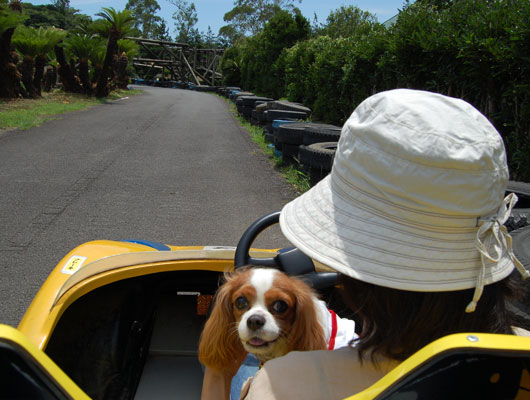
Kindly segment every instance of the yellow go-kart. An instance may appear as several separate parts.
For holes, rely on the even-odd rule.
[[[223,273],[246,264],[265,265],[282,269],[291,274],[302,276],[331,302],[337,301],[332,294],[337,275],[330,273],[315,273],[312,261],[296,249],[284,250],[251,249],[252,242],[261,231],[278,221],[278,212],[258,220],[247,229],[236,248],[208,246],[180,247],[142,241],[94,241],[80,245],[66,255],[51,273],[37,294],[17,329],[0,324],[0,399],[200,399],[203,371],[197,357],[198,339],[207,315],[210,303]],[[351,398],[439,399],[530,398],[530,338],[502,335],[477,334],[471,332],[446,337],[432,343],[409,358],[371,387]]]

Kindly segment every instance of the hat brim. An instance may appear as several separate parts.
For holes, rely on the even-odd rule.
[[[378,199],[352,187],[348,187],[348,194],[341,190],[340,184],[334,183],[329,175],[310,190],[286,205],[280,214],[280,225],[283,233],[290,242],[310,257],[345,275],[376,285],[411,291],[448,291],[475,288],[478,272],[482,265],[480,255],[476,248],[475,243],[478,227],[472,226],[457,229],[445,226],[439,228],[422,222],[424,216],[418,214],[414,224],[414,213],[409,210],[394,209],[382,199]],[[509,257],[502,257],[498,263],[488,263],[483,283],[488,284],[501,280],[510,274],[514,267]],[[408,215],[401,219],[400,211]]]

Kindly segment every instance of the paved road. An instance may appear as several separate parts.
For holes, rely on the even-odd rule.
[[[235,245],[245,228],[258,217],[278,209],[295,195],[293,189],[285,183],[249,138],[248,133],[237,125],[224,100],[212,94],[172,89],[146,88],[143,94],[71,114],[29,130],[0,133],[0,323],[17,324],[32,298],[51,270],[66,253],[78,244],[95,239],[138,238],[179,245]],[[258,245],[282,246],[287,244],[276,227]]]

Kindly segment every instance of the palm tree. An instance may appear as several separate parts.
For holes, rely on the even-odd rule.
[[[42,79],[46,62],[47,53],[66,35],[66,32],[55,28],[46,28],[40,27],[38,28],[19,26],[12,37],[12,42],[15,47],[23,56],[23,60],[21,69],[22,77],[22,83],[24,84],[27,97],[32,98],[41,95],[41,89]]]
[[[84,90],[85,94],[90,95],[92,94],[92,87],[89,74],[89,62],[92,52],[95,52],[100,42],[99,38],[88,34],[74,34],[65,39],[65,48],[79,61],[79,77]]]
[[[96,94],[97,97],[106,97],[109,92],[109,80],[112,76],[112,64],[115,56],[117,56],[118,46],[118,40],[128,34],[132,29],[134,18],[129,10],[117,11],[112,7],[102,9],[104,10],[96,15],[101,16],[109,28],[108,43],[103,68],[97,83]]]
[[[7,0],[0,0],[0,98],[11,98],[18,97],[20,92],[20,80],[21,76],[16,67],[18,60],[18,55],[12,49],[11,40],[16,27],[24,21],[26,17],[22,15],[22,7],[20,1],[13,1],[9,4]]]
[[[127,89],[129,81],[129,76],[127,70],[130,60],[136,56],[139,52],[139,47],[136,42],[128,39],[120,39],[118,42],[118,52],[120,56],[117,63],[115,80],[116,86],[120,89]]]
[[[40,38],[35,35],[36,29],[24,26],[19,26],[13,35],[12,42],[15,47],[23,56],[23,60],[20,69],[22,76],[22,81],[25,90],[24,97],[32,98],[36,97],[36,93],[33,82],[34,68],[34,60],[38,52],[41,42]]]
[[[41,41],[35,61],[34,87],[38,96],[40,96],[45,67],[48,60],[48,54],[58,43],[64,39],[67,33],[66,31],[54,28],[41,28],[38,32],[42,40]]]
[[[65,91],[69,92],[80,93],[83,91],[79,78],[75,74],[75,69],[72,69],[66,58],[64,50],[64,43],[59,43],[54,47],[58,68],[57,73]]]
[[[92,78],[91,82],[94,90],[96,86],[100,75],[103,68],[106,52],[106,43],[101,39],[95,48],[90,55],[90,62],[93,69],[92,74]]]

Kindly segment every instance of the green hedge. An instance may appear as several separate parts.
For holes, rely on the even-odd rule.
[[[314,119],[341,125],[359,103],[368,96],[379,91],[402,87],[430,90],[465,99],[486,115],[503,135],[507,148],[512,179],[530,181],[530,55],[530,0],[453,0],[448,8],[440,8],[421,2],[406,6],[399,16],[397,23],[389,29],[374,23],[369,30],[363,29],[355,36],[340,38],[322,36],[291,43],[260,34],[239,45],[239,56],[223,62],[239,63],[240,86],[275,98],[286,97],[290,100],[300,102],[313,109]],[[264,50],[272,47],[268,40],[275,40],[274,51],[268,51],[268,58],[264,57]]]

